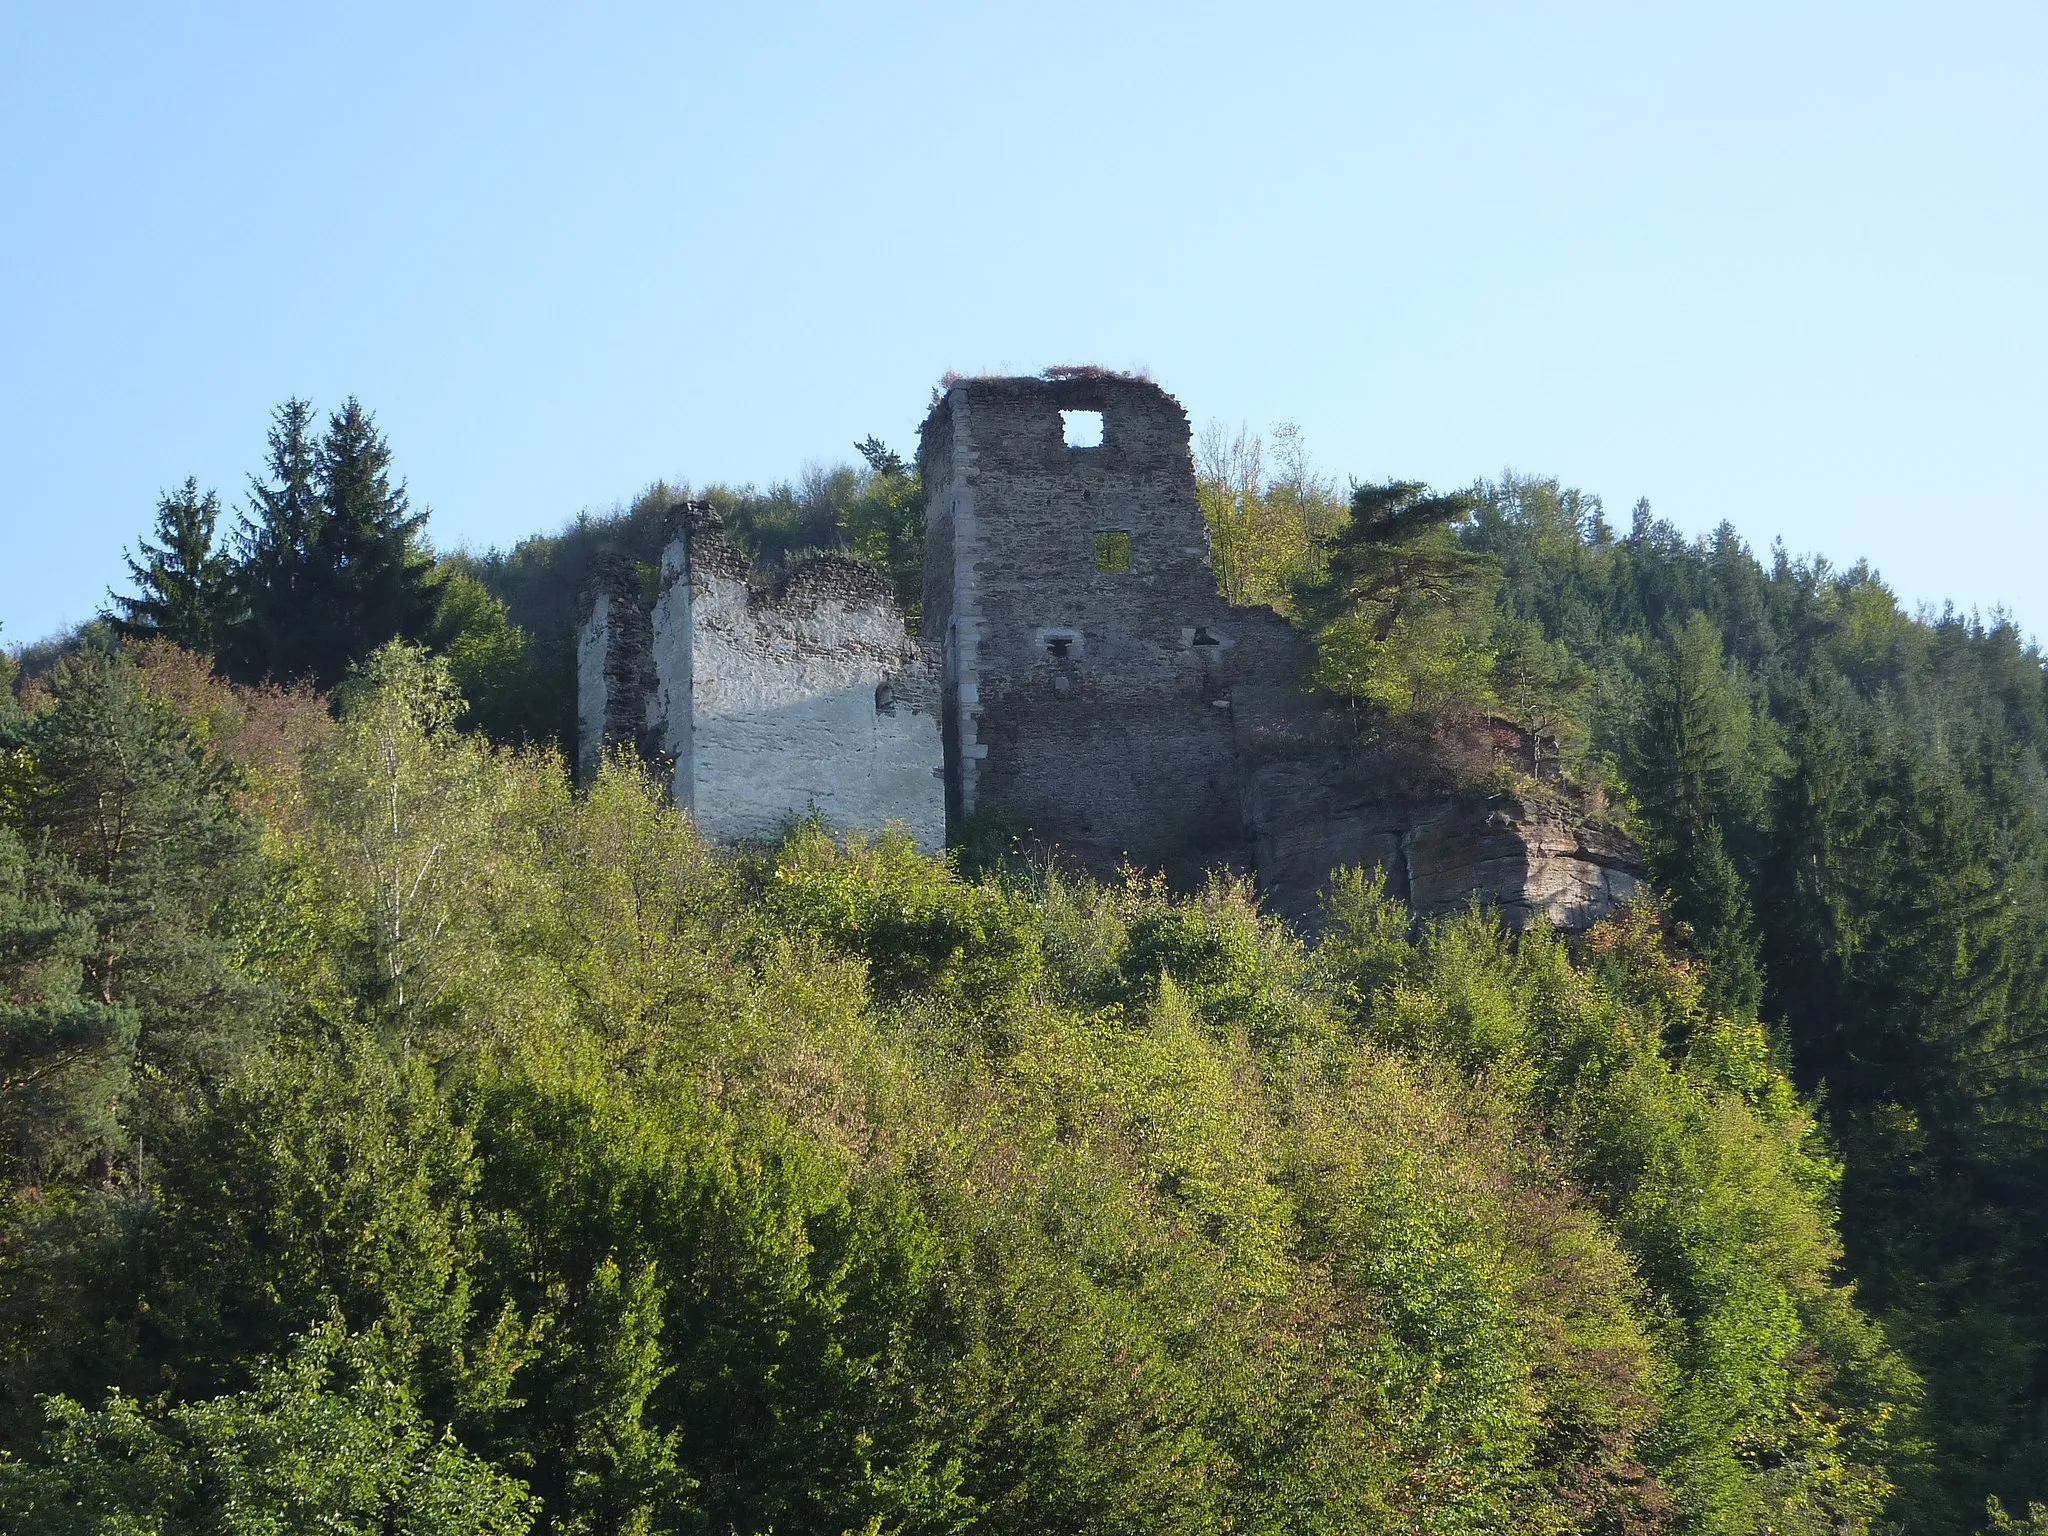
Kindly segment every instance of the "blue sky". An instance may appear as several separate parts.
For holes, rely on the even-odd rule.
[[[92,614],[163,489],[192,474],[238,503],[274,404],[294,392],[328,408],[353,392],[375,411],[441,546],[506,544],[663,478],[767,482],[849,453],[871,431],[906,449],[939,375],[1087,362],[1148,369],[1203,423],[1296,421],[1330,473],[1460,484],[1514,466],[1600,492],[1618,523],[1639,495],[1688,531],[1730,520],[1755,546],[1873,560],[1904,600],[2006,607],[2048,636],[2048,506],[2038,469],[2048,397],[2048,9],[2040,5],[1204,5],[133,6],[0,2],[0,625],[15,644]]]

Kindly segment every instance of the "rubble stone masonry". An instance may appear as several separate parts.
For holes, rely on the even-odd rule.
[[[999,816],[1038,847],[1104,874],[1125,862],[1187,876],[1221,863],[1256,874],[1273,908],[1313,928],[1321,886],[1339,865],[1378,865],[1420,915],[1482,901],[1511,925],[1587,926],[1629,897],[1641,873],[1633,850],[1602,820],[1562,800],[1398,784],[1332,733],[1333,701],[1312,695],[1313,644],[1270,609],[1232,608],[1217,591],[1182,407],[1150,380],[1087,369],[1047,377],[953,380],[921,427],[919,466],[928,500],[921,639],[913,638],[882,574],[836,554],[808,558],[769,581],[756,576],[702,503],[676,507],[651,614],[636,570],[613,557],[594,566],[579,633],[579,771],[588,778],[604,743],[630,741],[671,776],[674,798],[712,838],[772,838],[790,818],[814,811],[840,828],[872,831],[896,821],[931,851],[979,817]]]
[[[1244,845],[1231,700],[1239,621],[1217,592],[1193,475],[1187,418],[1175,400],[1149,381],[1104,374],[1059,379],[978,379],[956,382],[935,406],[923,429],[919,462],[928,497],[924,635],[943,648],[949,801],[956,818],[998,808],[1088,864],[1161,863],[1197,849],[1227,859]],[[1099,413],[1100,446],[1068,446],[1062,412]]]

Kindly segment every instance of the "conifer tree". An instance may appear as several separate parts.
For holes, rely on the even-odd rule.
[[[249,515],[241,528],[237,575],[243,607],[231,644],[231,670],[247,679],[295,680],[313,672],[310,627],[311,572],[319,541],[322,511],[315,486],[315,451],[311,433],[313,413],[310,403],[293,397],[275,409],[264,477],[251,477]]]
[[[1735,784],[1746,717],[1723,669],[1719,635],[1703,616],[1696,616],[1655,656],[1637,728],[1631,776],[1650,827],[1650,862],[1659,882],[1671,891],[1677,916],[1692,928],[1694,948],[1709,967],[1709,995],[1723,1010],[1753,1016],[1762,995],[1762,972],[1747,889],[1729,854],[1726,833],[1737,798]]]
[[[418,541],[426,514],[411,512],[405,486],[390,479],[390,448],[359,401],[351,396],[314,443],[312,406],[293,398],[276,410],[266,477],[252,481],[251,517],[244,529],[240,568],[247,613],[236,652],[236,669],[242,676],[287,681],[308,678],[324,689],[338,685],[352,666],[392,639],[423,640],[433,631],[437,609],[432,564]]]
[[[19,670],[14,661],[4,650],[0,650],[0,751],[13,744],[13,737],[21,723],[21,708],[15,692],[19,676]]]
[[[419,536],[427,515],[411,511],[405,485],[391,483],[389,447],[358,400],[352,397],[331,418],[315,457],[316,486],[323,515],[312,572],[314,609],[326,629],[317,671],[324,685],[337,684],[350,668],[393,639],[420,642],[430,637],[436,621],[436,598],[431,559],[420,549]]]
[[[233,974],[215,930],[220,913],[252,879],[253,844],[248,828],[229,806],[219,771],[207,762],[180,716],[143,691],[135,668],[125,657],[86,653],[60,662],[49,677],[50,703],[27,721],[10,793],[10,821],[43,863],[43,899],[80,938],[72,954],[84,995],[105,1006],[133,1006],[140,1018],[139,1053],[160,1082],[162,1068],[219,1058],[248,1024],[252,987]]]
[[[1394,482],[1361,486],[1353,494],[1351,520],[1331,541],[1325,575],[1305,581],[1296,596],[1299,609],[1310,622],[1323,626],[1346,614],[1361,611],[1369,616],[1373,640],[1385,642],[1405,617],[1433,609],[1463,608],[1488,591],[1494,563],[1462,546],[1452,530],[1472,514],[1477,501],[1463,492],[1439,496],[1418,482]]]
[[[1493,658],[1485,643],[1497,566],[1488,556],[1465,549],[1453,529],[1473,511],[1474,499],[1465,494],[1435,495],[1415,481],[1361,486],[1354,492],[1350,522],[1332,539],[1323,571],[1302,576],[1295,589],[1296,612],[1315,627],[1318,649],[1317,685],[1391,715],[1428,717],[1449,708],[1478,704],[1487,697]]]
[[[154,545],[146,538],[126,561],[139,595],[132,597],[114,595],[116,628],[126,636],[160,636],[184,648],[209,655],[215,653],[233,616],[232,565],[214,539],[221,506],[216,492],[199,493],[196,477],[189,477],[180,489],[159,498]]]
[[[62,865],[32,856],[14,830],[0,823],[0,1186],[36,1184],[72,1173],[115,1140],[137,1022],[132,1008],[87,997],[81,989],[82,962],[93,950],[95,934],[82,913],[64,910],[51,898],[50,887],[62,879]]]
[[[869,468],[860,478],[853,495],[844,499],[835,512],[839,530],[852,549],[888,574],[900,604],[914,625],[921,605],[925,538],[925,498],[917,470],[872,434],[855,446]]]

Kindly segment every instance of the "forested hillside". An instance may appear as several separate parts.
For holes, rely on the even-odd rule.
[[[1934,1447],[1928,1507],[1963,1513],[1987,1487],[2041,1496],[2048,1466],[2048,891],[2047,705],[2040,654],[2007,622],[1953,614],[1909,619],[1869,569],[1755,561],[1728,528],[1695,545],[1640,513],[1623,539],[1550,484],[1489,487],[1467,542],[1503,564],[1502,612],[1536,621],[1599,678],[1592,734],[1634,796],[1653,866],[1728,1006],[1771,1022],[1803,1090],[1817,1097],[1845,1171],[1841,1205],[1849,1275],[1927,1380],[1924,1422]]]
[[[1430,741],[1465,719],[1508,716],[1603,792],[1643,847],[1661,895],[1581,937],[1505,936],[1482,911],[1422,926],[1361,872],[1339,879],[1313,943],[1266,916],[1239,882],[1176,892],[1141,872],[1107,885],[981,849],[945,860],[799,823],[774,847],[708,848],[627,755],[575,791],[560,754],[579,573],[607,545],[653,569],[670,488],[501,555],[434,557],[370,419],[351,402],[317,437],[309,407],[287,405],[238,534],[194,483],[165,500],[116,621],[0,687],[0,1523],[7,1532],[1956,1532],[2047,1528],[2048,1393],[2048,904],[2042,659],[2006,624],[1904,614],[1870,571],[1755,559],[1730,531],[1693,543],[1641,510],[1622,535],[1590,497],[1514,477],[1454,494],[1319,479],[1293,437],[1206,441],[1201,486],[1225,594],[1278,607],[1318,639],[1318,676],[1360,740]],[[773,491],[708,491],[758,560],[827,542],[865,553],[914,597],[921,501],[913,473],[874,441],[863,465]]]
[[[1256,441],[1210,439],[1203,487],[1218,547],[1250,581],[1245,597],[1289,610],[1320,636],[1323,685],[1371,702],[1380,730],[1460,711],[1501,711],[1556,737],[1577,774],[1605,783],[1640,842],[1712,1005],[1735,1017],[1761,1019],[1798,1088],[1818,1105],[1843,1172],[1839,1200],[1846,1274],[1924,1379],[1928,1459],[1895,1511],[1914,1529],[1965,1529],[1988,1489],[2041,1499],[2048,1484],[2048,835],[2048,695],[2040,652],[2001,616],[1906,614],[1870,569],[1754,557],[1728,525],[1695,542],[1638,506],[1624,535],[1610,525],[1598,500],[1550,482],[1509,476],[1450,497],[1407,485],[1358,487],[1348,518],[1332,517],[1333,488],[1292,462],[1262,483]]]

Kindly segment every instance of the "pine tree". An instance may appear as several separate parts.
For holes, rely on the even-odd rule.
[[[139,593],[137,597],[112,596],[120,611],[114,620],[117,629],[126,636],[159,636],[187,649],[211,656],[217,650],[233,614],[232,567],[225,553],[214,545],[220,506],[217,492],[199,493],[195,477],[190,477],[178,491],[159,498],[155,545],[145,539],[126,562]]]
[[[0,1187],[35,1184],[72,1174],[115,1143],[137,1023],[133,1008],[84,996],[81,964],[93,951],[95,934],[82,913],[64,910],[52,897],[50,887],[61,880],[61,865],[48,858],[34,858],[14,830],[0,823]]]
[[[1498,569],[1493,558],[1464,548],[1453,528],[1472,513],[1475,499],[1465,494],[1432,495],[1418,482],[1360,486],[1354,493],[1349,523],[1332,539],[1323,571],[1302,577],[1294,591],[1296,612],[1315,628],[1318,650],[1317,685],[1392,716],[1432,716],[1452,707],[1476,705],[1487,697],[1493,657],[1485,645]]]
[[[1303,581],[1296,595],[1298,609],[1312,624],[1325,625],[1346,614],[1361,613],[1369,619],[1374,640],[1385,642],[1404,618],[1431,609],[1463,609],[1490,593],[1494,562],[1463,547],[1452,530],[1475,510],[1476,499],[1468,494],[1433,495],[1421,483],[1392,481],[1382,485],[1363,485],[1354,492],[1350,520],[1331,542],[1325,573]]]
[[[74,960],[84,995],[101,1005],[133,1007],[141,1020],[137,1049],[151,1081],[166,1091],[191,1079],[199,1064],[232,1055],[251,1020],[252,988],[230,968],[217,928],[223,911],[252,887],[254,847],[250,831],[229,805],[221,773],[203,756],[187,724],[167,705],[143,692],[136,668],[125,657],[87,653],[61,661],[49,676],[50,702],[21,731],[26,768],[9,786],[10,820],[44,864],[43,895],[85,939]]]

